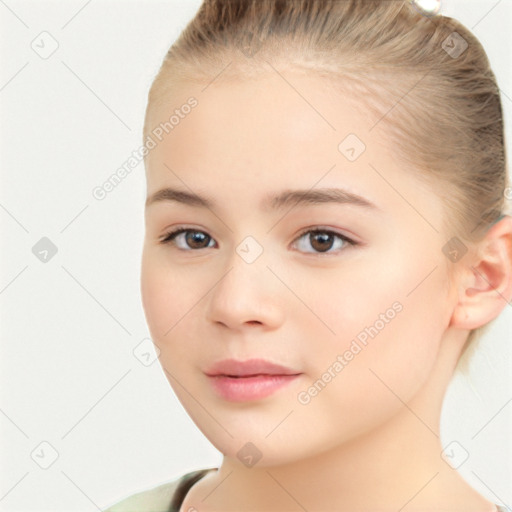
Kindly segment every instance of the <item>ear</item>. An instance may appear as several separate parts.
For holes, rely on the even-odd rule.
[[[464,271],[460,273],[458,301],[455,307],[449,325],[462,329],[473,330],[491,321],[498,316],[505,306],[512,306],[512,217],[504,216],[501,220],[495,223],[486,234],[483,240],[479,243],[473,256],[460,259],[459,264],[464,266]]]

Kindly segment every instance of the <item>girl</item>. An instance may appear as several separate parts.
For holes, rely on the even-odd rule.
[[[142,259],[141,288],[144,311],[166,377],[187,413],[224,457],[219,468],[208,468],[126,498],[107,512],[308,511],[403,511],[488,512],[505,509],[478,494],[449,463],[465,457],[463,445],[441,446],[439,425],[443,398],[458,361],[486,325],[499,315],[512,298],[512,217],[506,213],[508,194],[501,103],[495,78],[480,42],[456,20],[421,10],[416,2],[379,0],[207,0],[167,54],[150,90],[144,129],[147,180],[146,233]]]

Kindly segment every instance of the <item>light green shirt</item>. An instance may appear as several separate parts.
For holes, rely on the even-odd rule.
[[[178,512],[188,491],[195,483],[209,472],[218,468],[208,468],[187,473],[180,477],[171,481],[134,494],[116,503],[101,512]],[[498,512],[508,512],[508,508],[496,505]]]
[[[217,468],[209,468],[202,470],[192,471],[176,479],[154,487],[138,492],[123,499],[103,510],[102,512],[178,512],[184,497],[190,488],[201,478],[211,471],[217,470]]]

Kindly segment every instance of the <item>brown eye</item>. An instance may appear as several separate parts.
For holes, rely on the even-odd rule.
[[[322,229],[311,229],[302,233],[297,240],[302,243],[299,248],[302,252],[317,254],[335,254],[348,247],[345,246],[356,246],[358,243],[339,233],[330,230]],[[183,251],[189,251],[203,249],[214,246],[209,244],[214,241],[209,235],[202,231],[198,230],[184,228],[180,228],[167,234],[161,242],[163,244],[171,244]],[[313,250],[311,251],[303,247],[309,245]],[[333,248],[339,251],[332,251]]]
[[[306,243],[302,243],[302,250],[306,252],[319,254],[337,252],[329,250],[334,247],[341,250],[347,246],[354,246],[358,244],[344,235],[328,230],[316,229],[304,232],[298,237],[297,241],[305,240]],[[313,251],[309,251],[303,248],[308,245],[313,248]],[[336,239],[340,241],[336,243]]]
[[[319,232],[309,234],[310,238],[309,240],[312,247],[316,250],[321,252],[328,251],[333,245],[334,241],[334,237],[332,234]]]
[[[213,240],[209,235],[201,231],[190,229],[180,228],[168,234],[160,243],[167,244],[172,243],[182,250],[199,249],[208,248],[209,242]]]

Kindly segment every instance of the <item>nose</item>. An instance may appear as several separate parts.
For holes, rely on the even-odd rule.
[[[242,330],[248,327],[259,327],[266,330],[277,328],[284,320],[284,305],[282,304],[283,286],[262,260],[248,264],[236,254],[230,260],[230,266],[214,287],[209,297],[208,307],[206,317],[209,322],[235,330]]]

